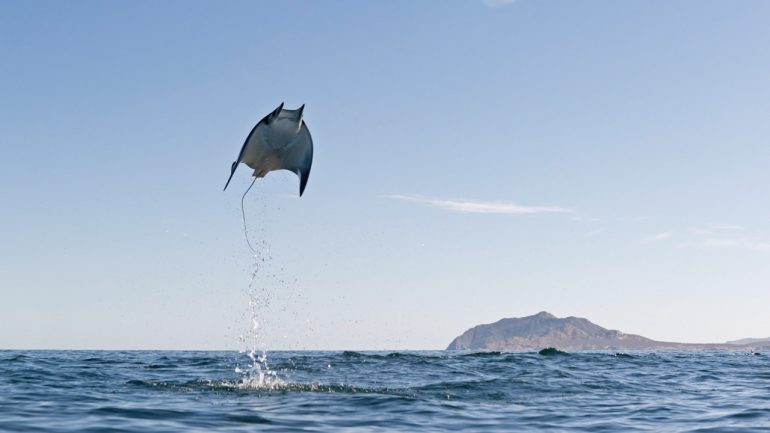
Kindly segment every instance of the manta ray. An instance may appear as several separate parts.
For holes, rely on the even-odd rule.
[[[288,170],[295,173],[300,179],[299,193],[301,197],[306,187],[311,168],[313,155],[313,145],[310,133],[303,119],[304,104],[296,110],[283,109],[284,103],[281,103],[276,109],[264,117],[256,124],[247,137],[236,160],[232,163],[230,175],[223,191],[227,188],[240,162],[254,170],[253,174],[254,178],[263,178],[269,171],[282,170]]]

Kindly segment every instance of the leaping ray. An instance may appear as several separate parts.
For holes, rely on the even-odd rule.
[[[312,138],[303,119],[304,104],[296,110],[284,109],[282,102],[276,109],[264,117],[256,124],[247,137],[236,160],[232,163],[230,176],[224,188],[226,190],[238,166],[241,162],[254,169],[253,176],[257,178],[263,178],[268,172],[283,169],[291,171],[298,175],[300,179],[300,197],[304,192],[311,169],[313,154],[313,147]]]

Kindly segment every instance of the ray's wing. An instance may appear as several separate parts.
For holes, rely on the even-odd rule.
[[[300,196],[302,196],[308,180],[311,169],[313,156],[313,144],[311,135],[305,123],[303,121],[300,131],[288,151],[282,159],[282,168],[293,172],[299,176],[300,180]]]
[[[250,139],[262,122],[261,119],[254,127],[249,134],[246,139],[240,151],[236,160],[232,163],[231,168],[231,172],[229,177],[223,190],[225,191],[229,184],[243,156],[246,147]]]
[[[223,191],[226,189],[230,182],[238,165],[241,161],[247,145],[249,141],[259,126],[264,123],[266,124],[275,119],[283,108],[284,103],[282,102],[276,109],[262,118],[253,128],[250,132],[245,141],[240,151],[236,160],[232,164],[231,168],[231,172]]]

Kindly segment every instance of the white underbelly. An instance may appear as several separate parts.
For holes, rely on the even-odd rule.
[[[256,139],[250,140],[245,149],[241,161],[254,170],[254,176],[258,177],[262,177],[271,171],[277,170],[281,168],[281,159],[275,150],[266,145],[262,140]]]

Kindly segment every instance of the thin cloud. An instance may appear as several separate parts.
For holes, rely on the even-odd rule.
[[[496,8],[506,6],[514,3],[518,0],[482,0],[483,4],[489,8]]]
[[[691,227],[686,230],[691,234],[697,236],[711,236],[715,234],[714,230],[705,229],[698,227]]]
[[[732,232],[741,231],[745,231],[746,228],[742,226],[733,224],[715,223],[711,223],[713,224],[708,224],[704,227],[691,227],[687,230],[692,234],[702,236],[713,236],[726,231]]]
[[[462,213],[499,214],[517,215],[532,214],[555,213],[565,213],[572,212],[571,209],[555,206],[525,206],[510,202],[496,201],[484,201],[452,200],[420,197],[420,196],[397,195],[388,196],[393,199],[415,202],[448,211]]]
[[[710,228],[714,230],[732,230],[730,231],[739,230],[745,230],[745,227],[738,225],[732,224],[716,223],[712,223],[714,224],[709,224],[709,228]]]
[[[734,249],[741,249],[755,251],[770,251],[770,243],[752,240],[742,239],[718,238],[707,238],[684,243],[681,246],[704,249],[725,249],[729,248]]]
[[[604,228],[597,228],[599,229],[592,230],[584,234],[585,237],[587,237],[591,238],[596,236],[600,234],[605,232],[607,230]]]
[[[671,237],[673,234],[670,230],[665,232],[661,232],[652,234],[644,237],[642,240],[643,243],[654,243],[663,241]]]
[[[606,223],[607,221],[606,219],[602,218],[576,215],[570,218],[571,220],[576,222],[593,223]]]
[[[761,252],[770,251],[770,243],[765,241],[760,240],[747,231],[746,227],[734,224],[716,223],[712,223],[705,226],[695,227],[691,227],[687,230],[695,239],[679,244],[683,247],[713,250],[720,249],[736,249]]]

